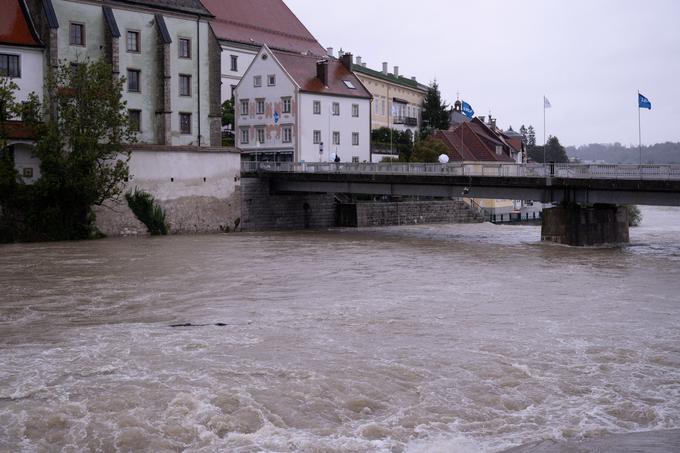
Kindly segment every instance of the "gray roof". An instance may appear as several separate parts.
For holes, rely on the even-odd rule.
[[[199,0],[113,0],[117,2],[150,7],[153,8],[168,10],[211,17],[212,15],[202,4]]]
[[[169,33],[163,16],[159,14],[155,14],[155,21],[160,33],[162,40],[164,44],[168,44],[173,43]]]
[[[112,37],[117,38],[121,37],[113,12],[110,7],[106,6],[102,6],[105,22],[107,26]]]

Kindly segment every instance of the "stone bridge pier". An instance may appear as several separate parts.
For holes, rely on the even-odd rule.
[[[544,209],[543,214],[541,237],[542,241],[553,242],[573,246],[588,246],[629,243],[629,232],[628,213],[625,206],[609,204],[595,204],[591,206],[584,206],[577,203],[564,203],[559,206],[552,208]]]

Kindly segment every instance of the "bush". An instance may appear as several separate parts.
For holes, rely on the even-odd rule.
[[[147,192],[135,188],[135,191],[128,191],[125,195],[128,205],[135,215],[147,228],[151,235],[168,235],[168,229],[165,212],[152,195]]]
[[[639,208],[635,205],[626,205],[625,207],[627,211],[628,215],[628,222],[629,226],[633,226],[635,227],[640,225],[642,221],[643,216]]]

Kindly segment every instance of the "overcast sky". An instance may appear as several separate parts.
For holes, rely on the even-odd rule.
[[[340,0],[336,1],[284,0],[324,47],[340,48],[362,57],[372,69],[381,69],[383,61],[387,61],[391,72],[394,65],[398,65],[401,73],[427,84],[436,78],[443,96],[451,104],[458,93],[473,106],[477,115],[493,114],[502,128],[533,124],[536,130],[538,143],[543,141],[543,94],[553,105],[547,112],[547,130],[565,145],[620,142],[626,145],[638,143],[637,90],[650,99],[654,109],[642,111],[642,144],[680,140],[680,0]]]

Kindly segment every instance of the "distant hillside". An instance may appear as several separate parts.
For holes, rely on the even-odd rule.
[[[608,163],[615,163],[638,164],[640,159],[639,155],[639,151],[637,147],[626,147],[617,142],[613,144],[590,144],[577,147],[570,146],[566,148],[567,155],[571,158],[576,158],[582,161],[591,161],[595,162],[602,161]],[[680,143],[666,142],[642,147],[643,163],[650,164],[680,164]]]

